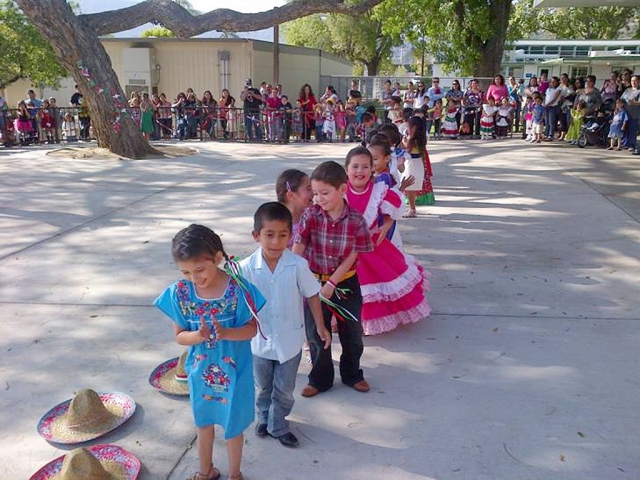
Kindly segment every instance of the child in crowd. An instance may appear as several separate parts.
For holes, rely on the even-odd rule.
[[[281,114],[282,126],[282,131],[281,142],[286,144],[290,142],[289,141],[291,136],[292,118],[292,105],[286,95],[282,95],[280,99],[280,104],[279,109]]]
[[[430,309],[424,295],[424,287],[425,279],[422,270],[411,257],[405,256],[387,237],[387,233],[402,213],[402,203],[399,192],[389,188],[385,182],[372,182],[372,173],[374,160],[370,151],[362,147],[356,147],[347,154],[346,167],[348,178],[347,200],[350,206],[363,215],[370,231],[375,246],[373,251],[359,254],[356,270],[361,284],[362,296],[362,327],[365,335],[374,335],[395,329],[399,324],[414,323],[430,315]]]
[[[446,111],[442,127],[442,134],[447,137],[454,139],[458,138],[459,130],[456,118],[459,110],[454,101],[449,101],[447,104]]]
[[[443,108],[442,99],[439,99],[434,102],[434,106],[431,110],[431,117],[432,117],[434,133],[433,138],[436,139],[441,139],[441,124]]]
[[[315,132],[316,142],[322,142],[324,138],[323,134],[324,122],[324,109],[323,104],[317,103],[314,107],[314,115],[313,119],[315,127]]]
[[[368,112],[365,112],[362,117],[362,121],[359,128],[358,135],[365,144],[367,140],[371,136],[375,131],[376,127],[375,120],[375,116]]]
[[[130,106],[130,111],[131,117],[138,127],[142,126],[141,125],[142,113],[140,107],[140,101],[138,97],[134,97],[129,100]]]
[[[493,138],[494,133],[495,115],[498,109],[495,105],[495,101],[492,96],[487,98],[487,103],[483,104],[481,113],[480,122],[480,136],[481,140],[489,140]]]
[[[503,97],[496,113],[496,137],[500,139],[501,138],[506,138],[511,124],[512,115],[513,109],[510,104],[508,97]]]
[[[338,100],[334,111],[335,122],[337,134],[337,139],[341,142],[345,142],[346,138],[345,136],[347,123],[347,116],[344,104],[341,100]]]
[[[226,116],[226,120],[227,120],[225,129],[227,136],[230,140],[234,140],[237,132],[237,115],[235,103],[235,99],[232,97],[227,109]]]
[[[254,215],[253,238],[261,245],[254,253],[240,263],[244,276],[262,292],[266,299],[266,304],[261,314],[261,328],[266,338],[258,335],[251,340],[256,396],[257,423],[254,431],[258,437],[270,436],[277,439],[285,447],[294,448],[299,445],[298,439],[290,430],[286,417],[292,411],[296,377],[302,354],[302,345],[305,339],[304,328],[304,299],[313,317],[317,332],[325,350],[329,348],[332,334],[325,328],[319,294],[321,286],[311,271],[306,260],[288,250],[287,245],[292,233],[292,215],[285,205],[277,202],[269,202],[260,206]]]
[[[48,144],[53,144],[55,137],[56,121],[50,106],[49,100],[43,98],[42,102],[42,106],[39,112],[40,118],[40,123],[42,131],[45,137]]]
[[[532,109],[532,135],[531,143],[541,143],[542,139],[544,125],[543,125],[545,110],[543,104],[543,97],[539,95],[534,98],[534,105]]]
[[[583,124],[586,111],[586,102],[582,100],[577,103],[571,111],[571,122],[564,140],[568,140],[571,145],[576,145],[579,137],[581,128]]]
[[[185,366],[188,377],[191,406],[198,432],[199,470],[189,480],[211,480],[220,478],[220,471],[213,465],[214,425],[221,425],[224,429],[229,459],[228,480],[239,480],[243,478],[240,470],[244,440],[243,432],[254,420],[254,393],[252,358],[250,340],[257,332],[257,313],[266,302],[255,286],[237,276],[238,266],[231,263],[217,234],[205,226],[193,224],[177,233],[172,242],[172,256],[184,278],[171,285],[153,303],[174,322],[174,330],[177,343],[190,348]],[[224,272],[219,267],[222,263],[226,263]]]
[[[610,145],[607,150],[616,150],[620,152],[622,139],[626,131],[629,119],[628,113],[626,111],[626,102],[622,99],[618,99],[616,102],[616,108],[614,112],[614,115],[611,121],[608,137],[610,140]]]
[[[324,102],[323,115],[323,127],[322,131],[324,139],[330,142],[332,142],[335,136],[336,129],[336,125],[334,113],[335,107],[333,98],[329,98]]]
[[[530,143],[534,137],[533,130],[533,108],[535,105],[533,96],[527,96],[524,104],[523,109],[524,115],[523,115],[525,126],[523,134],[523,138]]]
[[[299,230],[299,223],[303,212],[313,204],[313,194],[310,180],[307,174],[297,169],[287,169],[278,176],[275,187],[277,200],[288,208],[292,216],[292,234],[287,247],[293,247],[293,241]]]
[[[395,125],[402,123],[403,119],[402,109],[401,104],[401,99],[397,97],[392,97],[393,104],[387,113],[387,117],[390,122]]]
[[[78,128],[77,123],[72,115],[69,112],[65,114],[64,120],[62,124],[62,132],[64,140],[68,143],[76,142],[78,138]]]
[[[357,109],[359,104],[357,99],[350,97],[347,102],[347,105],[345,106],[346,122],[346,135],[350,142],[356,141],[358,125],[356,109]]]
[[[340,373],[342,382],[360,392],[370,391],[370,386],[364,378],[360,363],[363,350],[361,315],[362,299],[358,278],[355,269],[355,263],[359,254],[373,250],[373,246],[367,226],[362,215],[347,205],[344,199],[347,187],[347,177],[344,168],[334,161],[328,161],[320,164],[311,174],[311,184],[317,203],[305,210],[300,220],[300,230],[294,241],[293,252],[306,257],[310,268],[322,283],[321,296],[332,304],[323,303],[322,309],[325,328],[330,329],[331,316],[336,315],[338,333],[342,349],[340,360]],[[308,306],[305,310],[305,323],[312,363],[308,384],[300,394],[305,397],[312,397],[331,388],[334,381],[334,369],[330,347],[325,349]]]
[[[18,140],[21,145],[25,145],[28,141],[33,131],[33,122],[26,103],[23,99],[17,106],[17,117],[14,122],[15,131],[17,132]]]
[[[390,154],[388,164],[388,169],[393,181],[393,186],[400,185],[402,180],[402,172],[404,171],[405,151],[402,147],[402,135],[396,125],[392,124],[384,124],[377,132],[384,137],[389,144]]]
[[[413,177],[414,183],[405,189],[405,193],[407,197],[409,205],[409,210],[402,216],[406,218],[414,218],[417,216],[416,209],[416,199],[422,188],[426,173],[423,158],[426,148],[426,131],[423,120],[418,117],[412,117],[409,122],[409,128],[408,133],[403,140],[403,145],[409,155],[408,159],[405,155],[403,178]]]

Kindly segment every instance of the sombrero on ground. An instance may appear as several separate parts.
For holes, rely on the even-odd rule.
[[[133,415],[136,405],[131,397],[123,393],[115,392],[99,394],[90,389],[83,389],[78,392],[74,398],[61,403],[54,407],[41,418],[37,426],[38,433],[48,441],[66,444],[85,442],[99,437],[111,431],[121,425]]]
[[[174,395],[189,395],[189,390],[187,380],[187,374],[185,370],[185,363],[188,351],[185,351],[179,358],[177,357],[164,362],[154,369],[149,378],[149,383],[162,392]]]
[[[140,472],[140,462],[134,455],[115,445],[96,445],[86,448],[79,448],[71,451],[67,454],[59,457],[50,462],[29,478],[31,480],[135,480]]]

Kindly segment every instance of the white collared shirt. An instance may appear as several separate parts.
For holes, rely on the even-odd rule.
[[[303,300],[319,293],[321,288],[320,283],[309,269],[307,260],[293,253],[288,249],[284,251],[272,273],[262,254],[262,250],[260,246],[254,253],[240,262],[243,276],[257,287],[267,301],[259,315],[260,325],[266,340],[259,333],[251,339],[251,348],[254,355],[283,363],[289,360],[299,353],[305,339],[304,316],[304,305]]]

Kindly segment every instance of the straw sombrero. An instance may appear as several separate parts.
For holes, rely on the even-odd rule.
[[[115,445],[96,445],[86,448],[79,448],[71,451],[67,454],[59,457],[50,462],[29,478],[31,480],[132,480],[136,479],[140,471],[141,466],[140,462],[134,455]]]
[[[136,407],[135,400],[123,393],[115,392],[99,394],[89,389],[83,389],[77,393],[73,399],[61,403],[54,407],[41,418],[37,426],[38,433],[48,441],[65,444],[78,443],[87,441],[97,438],[118,427],[132,416]]]
[[[149,383],[162,392],[173,395],[189,395],[189,390],[187,380],[187,374],[185,370],[185,364],[188,352],[186,350],[180,357],[173,358],[161,364],[153,370],[149,378]]]

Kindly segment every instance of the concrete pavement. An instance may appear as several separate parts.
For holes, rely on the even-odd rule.
[[[338,384],[330,391],[308,400],[299,396],[309,366],[302,362],[291,426],[302,442],[298,450],[286,450],[273,439],[258,439],[248,429],[243,467],[246,480],[519,479],[640,479],[638,381],[640,330],[638,271],[640,264],[640,160],[630,155],[556,144],[531,146],[515,139],[501,142],[441,141],[431,143],[437,205],[419,208],[419,217],[400,222],[406,248],[433,274],[429,299],[434,312],[426,321],[365,340],[364,371],[373,388],[365,395]],[[227,251],[243,257],[256,247],[250,235],[252,213],[259,204],[274,198],[274,179],[284,168],[295,167],[309,171],[326,158],[341,161],[351,145],[257,145],[198,143],[199,155],[174,159],[128,161],[55,158],[45,155],[46,149],[0,150],[0,349],[0,479],[24,479],[69,448],[49,444],[34,432],[38,419],[55,404],[69,398],[80,388],[127,392],[138,402],[137,412],[127,424],[93,443],[115,443],[134,453],[143,463],[140,480],[182,480],[198,468],[189,402],[162,395],[149,386],[147,376],[158,363],[179,354],[168,319],[150,305],[157,294],[179,276],[168,251],[173,234],[191,222],[205,223],[221,233]],[[227,464],[223,441],[216,440],[215,461],[225,473]]]

